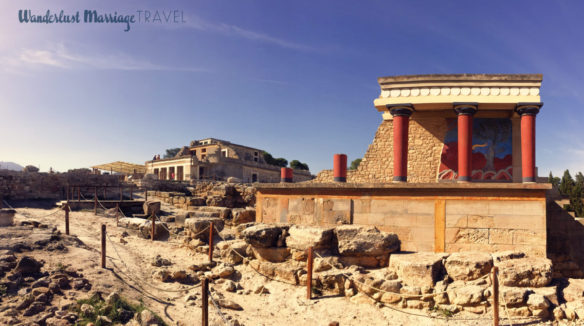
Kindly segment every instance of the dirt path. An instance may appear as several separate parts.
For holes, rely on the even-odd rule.
[[[201,292],[200,283],[194,286],[175,283],[164,283],[153,278],[153,273],[161,268],[152,266],[151,262],[158,254],[172,262],[171,270],[187,270],[189,266],[207,261],[206,255],[180,246],[181,239],[172,237],[167,241],[152,241],[131,235],[122,238],[123,228],[116,227],[115,219],[95,215],[91,212],[70,212],[70,233],[76,236],[91,249],[72,248],[66,253],[44,254],[34,258],[43,259],[49,266],[70,265],[81,270],[94,286],[92,290],[108,293],[117,291],[124,297],[134,301],[143,301],[145,305],[157,313],[170,325],[199,325],[201,320]],[[305,287],[298,287],[270,280],[258,274],[249,265],[239,265],[235,268],[243,275],[238,282],[244,290],[235,293],[224,290],[222,284],[210,283],[215,298],[223,297],[244,307],[242,311],[222,309],[223,315],[244,325],[326,325],[335,320],[342,325],[489,325],[493,320],[456,321],[414,316],[425,313],[414,309],[408,314],[343,297],[334,296],[307,301]],[[18,208],[17,219],[33,219],[46,224],[55,226],[64,233],[64,211],[46,217],[51,210],[32,208]],[[107,243],[107,269],[100,268],[101,224],[106,224],[109,237]],[[225,324],[211,304],[209,310],[211,325],[221,325]],[[262,284],[269,290],[270,294],[245,294]],[[456,318],[477,318],[482,317],[469,313],[457,314]],[[188,295],[196,295],[196,301],[184,300]],[[171,208],[162,206],[164,210]],[[123,244],[120,239],[128,242]]]

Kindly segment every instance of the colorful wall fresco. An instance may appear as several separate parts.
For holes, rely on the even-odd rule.
[[[512,181],[512,128],[510,119],[498,119],[476,118],[473,121],[472,144],[472,172],[471,176],[472,180]],[[441,180],[455,180],[457,176],[458,166],[458,140],[457,119],[448,119],[448,130],[444,142],[438,179]]]

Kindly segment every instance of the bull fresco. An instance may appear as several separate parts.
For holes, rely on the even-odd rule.
[[[491,181],[512,181],[512,130],[511,121],[508,119],[473,118],[472,145],[472,171],[471,176],[472,180]],[[457,176],[458,166],[458,140],[457,119],[448,119],[448,130],[444,142],[438,178],[440,180],[455,180]]]

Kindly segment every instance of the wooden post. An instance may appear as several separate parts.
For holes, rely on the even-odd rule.
[[[77,199],[79,203],[80,201],[80,188],[78,185],[77,190]]]
[[[209,243],[209,261],[212,262],[213,260],[213,239],[214,227],[214,223],[212,222],[210,222],[210,226]]]
[[[106,225],[104,224],[102,224],[101,229],[101,266],[102,268],[106,268]]]
[[[131,184],[130,191],[130,199],[133,200],[133,190],[134,186],[132,185]]]
[[[154,213],[151,215],[152,221],[151,225],[152,223],[151,236],[151,241],[154,241],[155,237],[155,215]]]
[[[209,280],[206,278],[203,279],[202,288],[202,326],[208,326],[208,298]]]
[[[309,300],[311,299],[312,289],[312,282],[313,262],[313,247],[309,247],[308,249],[307,266],[307,299]]]
[[[97,187],[94,187],[94,194],[96,198],[98,198],[97,191]]]
[[[119,226],[119,214],[120,210],[119,203],[116,203],[116,216],[115,214],[116,220],[116,226]]]
[[[68,235],[70,234],[69,227],[69,215],[70,209],[68,203],[66,203],[64,204],[65,218],[65,231],[66,235]]]
[[[98,203],[97,196],[98,195],[94,194],[94,214],[97,215],[97,205]]]
[[[145,201],[148,201],[148,190],[146,189],[145,188],[144,193]]]
[[[493,297],[493,325],[495,326],[499,326],[499,288],[497,275],[498,269],[498,267],[493,267],[491,272],[492,274]]]

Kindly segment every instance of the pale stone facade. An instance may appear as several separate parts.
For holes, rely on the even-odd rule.
[[[227,141],[211,138],[191,142],[190,146],[186,146],[173,158],[146,161],[147,173],[157,175],[160,180],[171,180],[182,181],[210,179],[215,180],[225,180],[230,177],[238,178],[243,182],[280,182],[280,167],[268,164],[264,160],[262,150],[232,143]],[[311,180],[312,176],[309,171],[299,170],[294,170],[293,175],[294,182]]]

